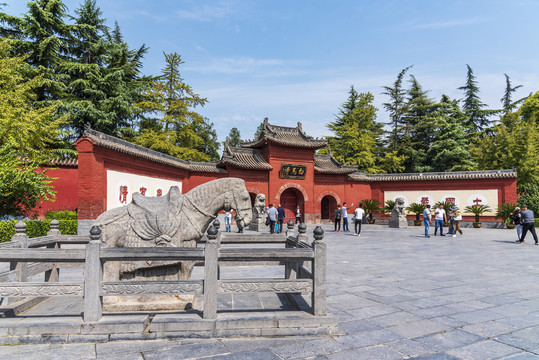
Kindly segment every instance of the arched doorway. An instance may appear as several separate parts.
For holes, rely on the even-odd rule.
[[[251,207],[254,207],[255,202],[257,194],[251,192],[249,193],[251,202]]]
[[[297,189],[293,188],[289,188],[282,192],[280,198],[280,202],[281,206],[285,209],[285,223],[289,220],[295,221],[295,218],[297,206],[299,206],[302,215],[302,219],[304,222],[304,201],[303,194]]]
[[[324,219],[333,220],[333,213],[334,211],[337,207],[337,203],[336,199],[332,196],[331,195],[327,195],[322,198],[321,203],[321,219]]]

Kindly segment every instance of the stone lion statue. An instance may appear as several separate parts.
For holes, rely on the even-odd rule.
[[[395,200],[395,205],[392,211],[392,215],[405,215],[405,202],[403,198],[400,197]]]
[[[389,223],[389,227],[394,228],[407,228],[407,220],[405,212],[405,203],[404,198],[400,197],[395,200],[395,205],[391,213]]]
[[[265,216],[266,212],[265,211],[265,194],[260,193],[256,195],[255,202],[253,208],[253,212],[252,219],[254,220],[260,218],[261,216]]]

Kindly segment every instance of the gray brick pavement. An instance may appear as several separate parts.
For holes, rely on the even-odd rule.
[[[453,237],[433,236],[427,239],[422,236],[422,227],[411,227],[407,229],[393,229],[378,225],[364,225],[361,238],[347,233],[330,231],[332,225],[324,225],[328,252],[328,312],[339,320],[339,335],[319,337],[302,337],[128,341],[101,343],[1,346],[0,354],[10,359],[190,359],[194,358],[217,359],[512,359],[539,359],[539,246],[534,246],[529,242],[519,245],[513,242],[516,235],[513,230],[477,229],[466,228],[463,236]],[[309,234],[314,227],[309,225]]]

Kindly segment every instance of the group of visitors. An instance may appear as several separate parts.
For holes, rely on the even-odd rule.
[[[270,234],[278,233],[282,233],[285,216],[285,210],[280,203],[276,209],[273,204],[270,204],[267,210],[267,215],[268,219],[266,223],[270,228]],[[296,221],[296,224],[301,223],[301,211],[299,206],[297,206],[295,217]]]
[[[534,221],[534,214],[532,210],[528,209],[527,205],[523,205],[522,210],[518,207],[516,207],[514,213],[512,213],[510,217],[516,227],[518,240],[517,238],[516,243],[523,243],[525,239],[526,235],[528,231],[532,234],[536,245],[538,245],[538,237],[536,233]]]
[[[340,232],[341,228],[341,219],[342,221],[343,232],[348,232],[349,230],[347,203],[345,201],[342,206],[339,204],[334,212],[334,221],[335,225],[334,232]],[[355,236],[360,236],[361,230],[361,226],[363,219],[365,215],[365,212],[361,203],[360,202],[354,211],[354,226]],[[350,205],[353,206],[353,203]]]
[[[449,222],[450,224],[447,236],[456,237],[457,230],[462,236],[463,232],[460,226],[460,221],[462,220],[462,216],[460,212],[456,206],[452,205],[447,213],[446,212],[442,204],[440,204],[438,208],[436,208],[434,212],[435,228],[434,235],[436,236],[439,228],[440,236],[444,236],[443,231],[444,222]],[[423,216],[425,229],[425,237],[430,237],[429,232],[430,225],[432,220],[432,214],[430,209],[430,205],[426,205],[426,207],[423,212]]]

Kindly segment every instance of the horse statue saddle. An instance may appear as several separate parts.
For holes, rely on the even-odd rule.
[[[179,215],[183,203],[182,194],[177,186],[172,186],[167,194],[161,197],[146,197],[137,192],[133,194],[132,201],[127,207],[130,218],[129,222],[132,228],[138,236],[144,240],[154,240],[156,246],[174,246],[171,242],[172,238],[179,229]]]

